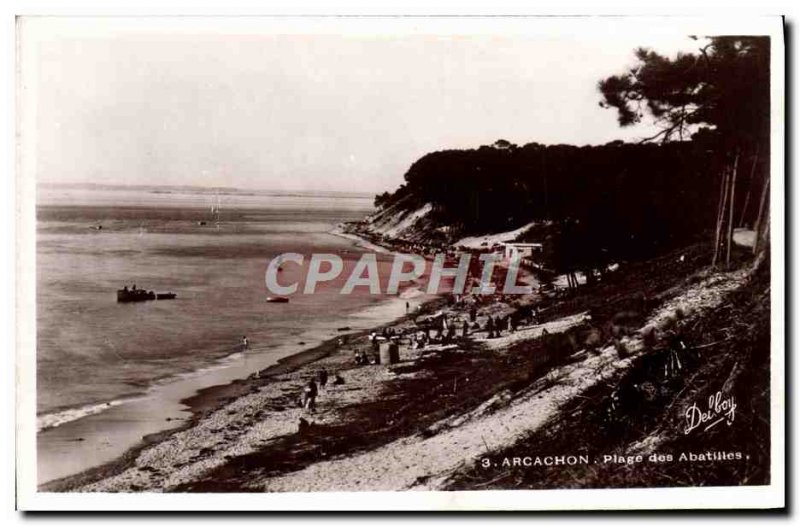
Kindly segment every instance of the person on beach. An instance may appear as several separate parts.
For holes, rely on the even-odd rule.
[[[462,337],[466,337],[465,338],[468,336],[469,326],[468,322],[466,320],[463,322],[462,329]]]
[[[245,336],[242,336],[241,343],[241,348],[244,355],[244,361],[245,369],[247,369],[247,361],[249,346],[249,341],[245,334]],[[258,369],[254,374],[254,378],[260,378],[260,372]]]
[[[476,321],[477,315],[477,310],[474,304],[470,310],[469,317],[470,315],[470,322],[474,323]]]
[[[407,315],[409,314],[410,306],[409,302],[407,300],[405,303],[406,316]]]
[[[450,342],[454,339],[456,334],[456,330],[455,323],[453,323],[449,325],[447,335],[447,341]]]
[[[318,392],[317,385],[315,381],[311,379],[304,389],[303,396],[303,405],[304,409],[313,412],[315,405],[315,400],[317,396]]]
[[[487,336],[490,339],[494,337],[494,320],[492,316],[489,316],[487,320],[486,326]]]
[[[318,377],[319,385],[320,389],[324,390],[328,381],[328,374],[327,370],[323,368],[318,373]]]

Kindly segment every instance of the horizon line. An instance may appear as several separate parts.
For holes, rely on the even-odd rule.
[[[306,188],[298,188],[292,189],[280,188],[252,188],[232,186],[211,186],[200,184],[162,184],[132,183],[120,183],[70,182],[42,181],[35,183],[39,186],[64,187],[82,188],[92,187],[112,189],[135,188],[196,189],[211,191],[219,191],[221,190],[243,192],[272,193],[279,193],[288,194],[293,193],[340,194],[356,196],[372,197],[381,191],[362,192],[350,190],[343,190],[323,189],[317,190]]]

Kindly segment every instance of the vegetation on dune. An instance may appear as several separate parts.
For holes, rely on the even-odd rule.
[[[513,445],[486,455],[495,462],[488,466],[475,463],[454,474],[447,483],[448,490],[699,486],[768,484],[770,480],[770,317],[768,265],[762,265],[739,290],[732,293],[721,307],[695,319],[682,330],[682,336],[693,352],[685,357],[678,374],[658,380],[664,364],[664,349],[652,348],[635,358],[631,367],[614,380],[599,383],[564,404],[557,418],[531,432]],[[698,270],[696,257],[688,265],[678,264],[675,255],[659,258],[658,265],[640,263],[621,288],[613,288],[617,296],[631,295],[644,288],[665,293],[681,272]],[[734,396],[737,404],[735,423],[687,432],[687,408],[694,403],[702,404],[716,393]],[[530,465],[509,465],[508,460],[561,455],[586,455],[593,460],[587,465],[557,465],[534,467]],[[739,453],[741,458],[686,460],[687,455],[721,453]],[[607,303],[608,291],[593,290],[582,297],[581,301]],[[602,461],[610,453],[624,459],[641,455],[642,460],[631,464]],[[697,246],[693,253],[708,248]]]

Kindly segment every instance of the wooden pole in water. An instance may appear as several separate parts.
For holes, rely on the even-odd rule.
[[[726,266],[730,266],[730,259],[733,233],[734,203],[736,183],[736,179],[738,168],[739,151],[738,150],[734,160],[733,170],[731,175],[730,198],[729,218],[728,225],[727,245],[726,260]]]

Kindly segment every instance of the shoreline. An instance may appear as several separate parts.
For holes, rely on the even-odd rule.
[[[349,340],[362,338],[371,332],[398,325],[408,318],[408,314],[357,330],[341,330],[341,334],[327,339],[312,347],[281,357],[273,364],[249,373],[245,376],[230,381],[199,388],[191,395],[178,400],[189,416],[173,420],[183,420],[184,424],[143,435],[139,441],[111,460],[66,476],[47,481],[38,485],[39,491],[54,492],[70,491],[74,489],[114,475],[132,466],[136,458],[142,451],[159,443],[178,433],[191,429],[210,413],[221,408],[235,399],[252,391],[254,384],[261,384],[280,375],[298,371],[335,353],[338,349],[337,343],[343,336]],[[346,239],[367,250],[379,249],[383,253],[392,253],[392,251],[374,244],[364,238],[342,231],[341,224],[337,224],[328,234]],[[428,309],[430,304],[442,302],[442,297],[432,297],[420,301],[418,305],[421,313]],[[387,299],[383,304],[396,303],[400,305],[408,300],[398,297]],[[223,360],[240,352],[238,351],[220,359]]]
[[[746,269],[711,274],[702,264],[704,252],[699,246],[688,250],[690,257],[684,265],[683,252],[627,267],[624,278],[615,276],[574,295],[549,297],[474,297],[461,304],[443,296],[428,302],[414,315],[401,316],[373,328],[352,332],[342,346],[336,337],[264,369],[262,374],[201,390],[185,400],[193,416],[178,429],[145,438],[140,447],[101,468],[43,485],[39,491],[126,492],[213,492],[449,489],[461,473],[468,473],[477,457],[514,446],[521,438],[562,417],[561,409],[595,385],[619,382],[644,354],[644,333],[663,330],[683,308],[689,321],[701,318],[745,282]],[[478,307],[478,327],[449,341],[433,341],[421,348],[400,343],[400,361],[389,365],[356,365],[352,353],[370,348],[366,333],[389,326],[405,337],[418,331],[443,312],[457,328],[467,319],[471,303]],[[638,298],[643,289],[653,301],[642,313],[644,326],[632,327],[620,341],[597,339],[594,316],[607,316],[609,298],[625,302]],[[483,326],[488,316],[503,317],[535,304],[542,309],[536,319],[492,337]],[[299,408],[298,397],[305,385],[323,369],[343,380],[320,390],[315,411]],[[672,265],[673,272],[663,273],[664,265]]]
[[[131,466],[138,454],[146,448],[164,440],[173,434],[193,428],[205,414],[223,406],[231,399],[246,393],[249,381],[253,379],[254,373],[250,373],[247,377],[224,384],[215,385],[198,390],[195,394],[180,401],[190,414],[182,426],[143,436],[141,442],[128,450],[120,457],[114,460],[72,475],[46,482],[39,487],[39,491],[68,491],[74,487],[89,484],[113,475]],[[333,338],[313,348],[279,359],[277,363],[258,372],[264,379],[295,371],[326,356],[335,351],[335,342],[337,338]]]
[[[343,228],[344,223],[340,223],[333,229],[329,233],[331,234],[353,242],[361,248],[383,254],[393,254],[395,252],[387,248],[375,243],[371,240],[348,231]]]
[[[182,400],[191,416],[179,427],[144,436],[139,444],[131,448],[120,457],[114,460],[78,473],[47,482],[39,486],[39,491],[48,492],[63,492],[74,491],[110,478],[134,467],[136,459],[142,452],[167,440],[174,435],[194,429],[208,416],[260,388],[274,386],[280,387],[281,377],[293,373],[303,375],[309,367],[325,359],[338,354],[350,356],[352,343],[363,340],[370,332],[380,330],[385,327],[395,327],[408,321],[407,315],[394,320],[349,334],[350,345],[338,346],[339,337],[330,339],[317,346],[283,358],[273,365],[259,371],[259,378],[253,373],[243,378],[224,384],[216,385],[199,390],[193,395]],[[434,298],[424,303],[420,311],[424,314],[445,301],[441,298]]]

